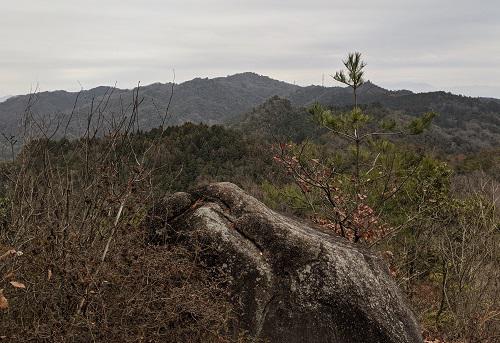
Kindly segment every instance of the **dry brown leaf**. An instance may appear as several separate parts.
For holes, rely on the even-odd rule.
[[[25,289],[26,287],[23,283],[15,281],[11,281],[10,283],[13,287],[18,288],[20,288]]]
[[[0,310],[3,310],[8,309],[9,305],[8,301],[3,294],[3,289],[0,289]]]

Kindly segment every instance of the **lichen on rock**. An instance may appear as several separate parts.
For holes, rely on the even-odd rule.
[[[367,250],[301,222],[276,213],[232,183],[216,183],[198,189],[190,193],[177,193],[165,199],[150,211],[147,219],[148,237],[152,243],[163,244],[206,245],[210,252],[203,256],[212,264],[225,269],[231,277],[231,288],[237,318],[236,329],[246,330],[253,337],[279,343],[312,342],[340,342],[344,343],[365,342],[412,343],[422,341],[416,321],[394,281],[390,277],[385,266],[376,255]]]

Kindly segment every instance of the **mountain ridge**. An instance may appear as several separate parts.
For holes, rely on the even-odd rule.
[[[299,86],[251,72],[244,72],[223,77],[209,78],[197,78],[180,83],[155,83],[140,87],[138,101],[141,107],[134,124],[137,130],[148,130],[161,124],[178,125],[187,122],[214,124],[227,124],[239,119],[243,114],[251,112],[269,99],[275,96],[288,99],[294,108],[303,108],[318,102],[331,107],[347,107],[352,105],[352,90],[344,87]],[[101,86],[78,92],[70,92],[62,90],[40,92],[35,94],[15,96],[0,104],[0,132],[6,135],[20,136],[20,123],[28,107],[31,117],[39,121],[39,126],[49,128],[56,122],[67,122],[68,131],[61,135],[77,138],[85,132],[89,112],[107,113],[112,119],[92,119],[92,125],[104,134],[107,123],[113,121],[116,116],[131,117],[137,88],[123,89],[107,86]],[[378,104],[391,110],[414,116],[429,111],[435,111],[441,114],[436,121],[437,125],[448,130],[461,129],[466,135],[473,136],[482,133],[484,138],[473,137],[475,141],[485,139],[487,146],[498,144],[500,140],[500,99],[495,99],[467,97],[442,91],[417,93],[406,90],[387,90],[368,80],[358,91],[359,104]],[[50,122],[46,125],[40,125],[41,122]]]
[[[282,83],[297,89],[311,89],[309,88],[328,90],[349,90],[349,87],[333,86],[324,86],[312,84],[306,86],[302,86],[271,78],[271,77],[253,72],[242,72],[238,73],[232,74],[226,76],[208,77],[198,77],[178,83],[173,83],[177,86],[194,82],[203,81],[235,80],[239,80],[243,77],[258,79],[265,79]],[[387,93],[391,93],[397,95],[402,94],[406,95],[415,94],[445,93],[457,96],[488,101],[500,102],[500,98],[497,98],[489,96],[472,96],[455,93],[447,91],[436,90],[426,91],[414,91],[406,88],[394,89],[385,88],[376,84],[369,80],[365,83],[365,87],[368,85],[382,90]],[[86,90],[74,91],[70,91],[62,89],[56,89],[38,92],[38,94],[57,93],[65,93],[71,95],[75,95],[84,92],[94,92],[101,89],[115,89],[118,91],[133,91],[138,87],[126,88],[121,88],[113,86],[108,86],[100,85]],[[142,85],[141,88],[147,88],[153,86],[171,86],[173,82],[164,82],[158,81],[146,85]],[[29,96],[30,92],[25,94],[10,95],[0,96],[0,102],[4,102],[9,99],[17,98],[25,96]]]

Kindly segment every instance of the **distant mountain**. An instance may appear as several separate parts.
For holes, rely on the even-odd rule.
[[[361,104],[378,104],[389,110],[413,117],[429,111],[436,111],[439,115],[434,122],[436,129],[440,130],[442,135],[447,137],[447,149],[467,152],[476,151],[483,148],[492,148],[500,146],[500,100],[488,98],[475,98],[443,92],[414,93],[406,90],[396,91],[390,91],[382,88],[368,81],[360,88],[358,99]],[[294,106],[309,106],[316,102],[333,107],[343,107],[352,105],[352,96],[350,89],[337,87],[329,88],[312,86],[299,89],[289,96]]]
[[[303,108],[317,102],[334,107],[343,107],[352,105],[352,92],[349,88],[312,86],[301,87],[253,73],[243,73],[224,77],[209,79],[197,78],[180,84],[158,83],[140,87],[139,94],[139,112],[134,121],[135,125],[142,130],[147,130],[160,124],[170,98],[172,86],[174,92],[166,124],[178,124],[190,121],[211,124],[233,123],[239,120],[254,122],[257,120],[243,115],[250,113],[274,95],[290,100],[287,104],[275,100],[257,111],[274,111],[277,117],[275,123],[285,124],[288,116],[296,118],[298,113],[304,113]],[[30,119],[37,121],[37,127],[51,129],[60,128],[54,137],[64,135],[76,138],[86,130],[89,113],[94,113],[90,124],[98,130],[103,130],[110,125],[116,124],[117,118],[123,115],[132,116],[134,90],[107,87],[99,87],[77,93],[63,91],[43,92],[32,95],[17,96],[0,103],[0,133],[19,135],[21,120],[29,107]],[[406,90],[390,91],[367,81],[360,89],[358,99],[361,104],[378,104],[390,110],[414,116],[431,110],[441,113],[435,123],[455,140],[454,144],[473,150],[480,146],[498,146],[500,141],[500,100],[496,99],[466,97],[443,92],[415,93]],[[63,125],[56,126],[58,122],[63,122]]]
[[[167,122],[169,124],[179,124],[185,122],[203,122],[208,124],[223,123],[235,115],[249,111],[274,95],[285,96],[300,88],[290,84],[252,73],[244,73],[211,79],[202,79],[198,78],[179,84],[157,83],[141,87],[139,91],[140,109],[137,120],[139,127],[145,130],[158,126],[162,121],[162,117],[167,109],[173,85],[174,92]],[[93,120],[99,123],[98,116],[105,114],[114,117],[132,112],[135,88],[131,90],[108,87],[99,87],[81,92],[54,91],[14,97],[0,104],[0,132],[18,134],[21,119],[28,108],[36,120],[45,122],[70,121],[69,129],[70,135],[79,136],[85,129],[89,113],[94,112]],[[55,124],[47,124],[48,127]]]
[[[343,106],[352,105],[353,101],[353,94],[351,88],[337,87],[307,86],[309,87],[303,87],[289,95],[289,98],[294,105],[299,106],[308,106],[318,102],[325,105],[338,106]],[[362,104],[367,104],[377,102],[384,97],[397,96],[405,94],[414,94],[409,91],[390,91],[376,85],[369,81],[358,89],[358,101]]]
[[[6,95],[4,96],[0,96],[0,103],[5,101],[11,97],[13,96],[9,95]]]

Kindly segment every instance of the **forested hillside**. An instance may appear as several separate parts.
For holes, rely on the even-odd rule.
[[[55,128],[58,121],[68,122],[69,133],[74,137],[83,134],[89,113],[104,113],[108,116],[118,116],[132,109],[134,99],[141,101],[141,112],[137,122],[140,128],[146,130],[156,127],[162,123],[164,111],[170,105],[170,115],[167,119],[167,124],[179,124],[189,121],[197,123],[201,122],[209,124],[223,123],[231,117],[248,111],[275,95],[286,96],[299,87],[252,73],[244,73],[231,76],[211,79],[198,78],[179,84],[165,83],[157,83],[130,90],[104,86],[78,92],[55,91],[51,92],[37,92],[33,94],[13,97],[0,104],[0,119],[3,124],[1,130],[7,134],[19,134],[22,119],[26,116],[27,109],[33,118],[47,126]]]
[[[76,93],[61,91],[43,92],[11,98],[0,104],[1,133],[7,136],[16,136],[19,143],[23,134],[23,120],[36,121],[38,126],[53,132],[55,137],[78,137],[84,134],[89,120],[103,134],[115,124],[115,118],[131,112],[137,107],[140,111],[136,113],[136,128],[147,131],[164,123],[172,125],[187,122],[232,125],[273,96],[289,99],[294,112],[305,112],[305,108],[317,102],[331,107],[340,108],[350,105],[352,94],[347,88],[314,86],[302,87],[275,80],[251,72],[213,79],[196,79],[179,84],[157,83],[130,90],[107,87],[100,87]],[[443,92],[415,93],[408,91],[388,91],[368,81],[359,88],[359,103],[382,108],[393,112],[398,116],[413,116],[428,111],[440,113],[434,122],[438,136],[445,138],[435,140],[445,151],[468,153],[495,147],[500,140],[500,101],[493,99],[464,97]],[[276,111],[275,116],[284,116]],[[168,117],[164,113],[168,107]]]

